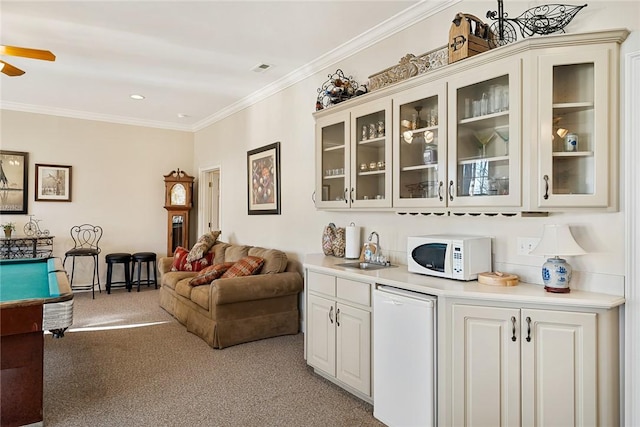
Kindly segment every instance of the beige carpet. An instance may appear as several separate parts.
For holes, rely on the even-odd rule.
[[[383,426],[372,415],[372,407],[315,374],[303,359],[303,334],[258,341],[214,351],[203,341],[190,333],[158,305],[158,290],[143,288],[140,293],[118,289],[107,295],[104,291],[92,301],[90,293],[77,293],[75,300],[74,324],[61,340],[45,335],[44,421],[46,426],[330,426]]]

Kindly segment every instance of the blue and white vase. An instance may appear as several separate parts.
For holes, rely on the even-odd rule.
[[[566,293],[570,292],[569,284],[571,279],[572,269],[570,265],[563,258],[553,257],[555,258],[550,258],[542,265],[542,278],[545,285],[545,290],[549,292],[560,293]]]

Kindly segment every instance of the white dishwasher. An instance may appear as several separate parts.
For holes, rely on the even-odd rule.
[[[434,426],[436,419],[435,415],[436,365],[435,353],[436,349],[436,297],[382,285],[378,285],[374,291],[373,326],[374,349],[373,354],[373,383],[374,417],[391,427],[411,427]]]

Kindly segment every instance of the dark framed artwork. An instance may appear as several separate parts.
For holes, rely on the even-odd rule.
[[[271,214],[280,214],[281,206],[280,181],[280,141],[257,149],[247,151],[248,190],[248,215]]]
[[[0,214],[27,214],[28,206],[28,153],[0,150]]]
[[[71,202],[71,187],[72,181],[71,179],[72,167],[63,165],[35,164],[35,201],[46,201]]]

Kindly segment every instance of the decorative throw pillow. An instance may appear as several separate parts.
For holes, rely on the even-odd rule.
[[[258,272],[264,263],[264,259],[259,257],[253,256],[246,256],[238,261],[224,273],[221,277],[222,279],[229,278],[254,275],[254,273]]]
[[[193,262],[187,262],[187,256],[189,252],[186,248],[178,246],[174,252],[173,261],[171,271],[191,271],[196,272],[201,270],[206,267],[211,265],[213,259],[214,253],[207,253],[204,257],[197,260]]]
[[[217,279],[221,276],[231,267],[236,263],[230,262],[226,262],[228,263],[217,264],[209,266],[201,270],[195,277],[190,280],[189,285],[194,286],[194,287],[211,283],[213,280]]]
[[[215,243],[217,239],[222,232],[218,230],[216,231],[212,231],[201,236],[196,243],[191,249],[187,257],[187,262],[192,262],[201,259],[211,248]]]

